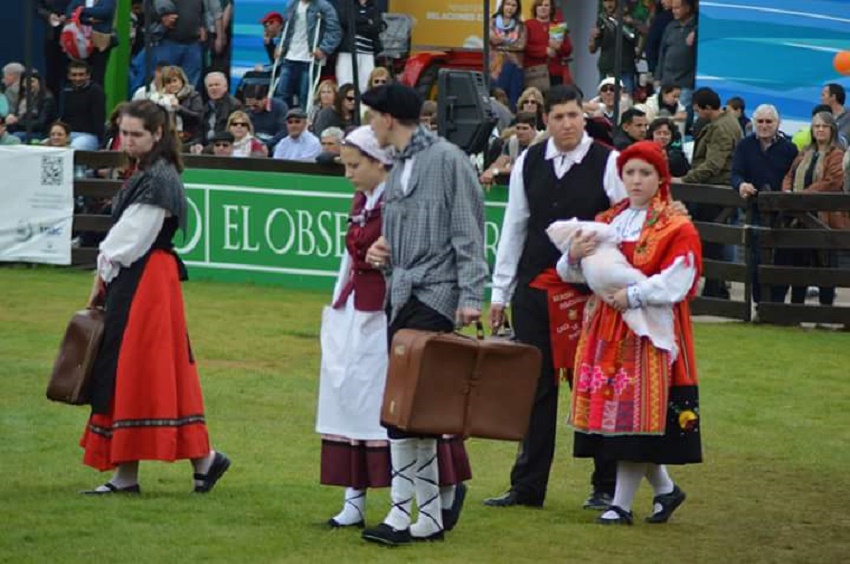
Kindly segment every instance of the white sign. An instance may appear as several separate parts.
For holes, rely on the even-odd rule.
[[[0,261],[42,263],[68,266],[71,262],[71,234],[73,219],[73,150],[30,146],[0,147]]]

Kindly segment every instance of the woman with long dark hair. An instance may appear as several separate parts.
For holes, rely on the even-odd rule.
[[[194,472],[194,492],[208,493],[231,464],[227,456],[210,448],[200,384],[187,332],[180,281],[186,279],[185,267],[174,252],[172,240],[178,228],[186,228],[187,202],[180,174],[183,168],[177,140],[166,110],[149,100],[128,103],[119,119],[122,147],[129,157],[134,171],[113,202],[112,217],[115,222],[100,245],[96,273],[88,306],[106,305],[105,334],[94,365],[90,401],[93,411],[81,440],[85,464],[102,471],[116,469],[110,481],[84,493],[98,495],[141,492],[138,481],[138,461],[191,459]]]
[[[344,131],[354,123],[355,99],[354,85],[350,83],[341,85],[337,93],[333,107],[325,108],[318,113],[313,124],[313,131],[316,136],[320,136],[325,129],[329,127],[338,127]]]

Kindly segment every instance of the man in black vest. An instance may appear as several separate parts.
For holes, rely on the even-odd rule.
[[[544,231],[554,221],[576,217],[582,220],[593,220],[596,215],[627,196],[616,170],[616,152],[596,142],[586,133],[581,92],[573,86],[556,86],[548,92],[544,110],[550,139],[531,147],[516,161],[511,175],[508,204],[502,228],[493,277],[490,319],[494,329],[503,325],[505,305],[511,303],[516,336],[520,341],[538,347],[544,357],[529,428],[511,474],[511,488],[502,496],[485,500],[485,505],[494,506],[522,505],[540,507],[544,502],[554,452],[560,375],[571,375],[576,342],[581,329],[582,310],[590,289],[564,284],[554,270],[561,255]],[[616,464],[597,460],[592,478],[593,491],[584,508],[604,510],[613,498]]]

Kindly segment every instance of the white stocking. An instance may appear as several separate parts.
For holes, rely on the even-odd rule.
[[[668,494],[674,491],[674,483],[668,473],[665,465],[648,464],[646,475],[648,481],[653,487],[655,496]],[[661,504],[654,504],[653,513],[657,513],[663,509]]]
[[[419,439],[415,487],[419,514],[417,522],[411,526],[411,536],[420,538],[427,537],[443,530],[442,517],[442,506],[439,483],[439,472],[437,460],[437,439]]]
[[[646,463],[638,463],[623,461],[619,461],[617,465],[616,485],[614,498],[612,504],[621,508],[626,511],[631,511],[633,501],[641,480],[644,476],[646,472]],[[619,517],[614,511],[609,510],[602,515],[602,519],[615,519]]]
[[[346,488],[343,507],[341,512],[332,519],[341,526],[349,526],[364,521],[365,517],[366,497],[366,489]]]
[[[412,503],[415,493],[415,480],[417,457],[417,439],[390,439],[390,447],[392,472],[391,489],[392,508],[383,522],[395,529],[404,530],[410,528]]]

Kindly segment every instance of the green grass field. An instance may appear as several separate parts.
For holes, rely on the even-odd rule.
[[[83,466],[78,442],[88,410],[52,403],[43,398],[46,381],[67,319],[88,298],[89,273],[46,268],[0,267],[0,562],[329,562],[769,562],[840,562],[850,553],[850,334],[729,324],[697,324],[696,333],[701,385],[705,464],[670,470],[690,497],[668,525],[610,529],[593,524],[594,513],[579,509],[588,491],[589,462],[571,458],[571,434],[563,422],[545,509],[485,509],[480,501],[505,489],[516,444],[477,440],[467,443],[475,475],[461,522],[444,543],[388,549],[361,542],[358,531],[328,531],[321,524],[339,509],[341,490],[318,485],[319,437],[313,432],[319,356],[317,335],[321,308],[328,295],[252,286],[189,282],[185,287],[190,332],[202,375],[210,433],[215,445],[233,458],[233,467],[210,496],[191,495],[190,464],[145,463],[140,473],[144,494],[138,498],[89,498],[76,493],[109,478]],[[388,508],[388,490],[376,490],[369,496],[368,521],[378,523]],[[641,518],[650,511],[650,489],[644,482],[634,510]],[[568,402],[566,390],[562,398],[562,423]]]

